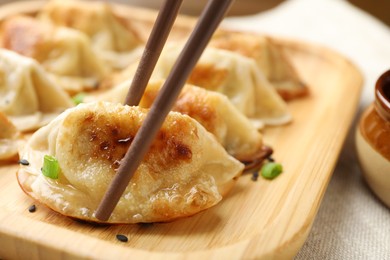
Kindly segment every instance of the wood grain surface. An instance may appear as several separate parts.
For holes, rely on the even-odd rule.
[[[362,83],[362,76],[355,66],[341,55],[326,48],[306,43],[283,39],[276,39],[292,61],[303,81],[307,83],[311,92],[310,96],[289,103],[289,107],[294,119],[292,123],[286,126],[265,128],[264,133],[265,141],[275,149],[274,158],[284,166],[284,173],[273,181],[259,178],[257,182],[252,181],[250,175],[241,176],[234,188],[222,202],[214,207],[191,217],[182,219],[169,223],[158,223],[151,225],[94,225],[73,220],[52,211],[26,196],[18,186],[15,175],[18,165],[0,165],[0,258],[39,259],[99,258],[110,259],[122,258],[143,259],[198,259],[202,257],[206,259],[234,259],[265,258],[270,259],[291,258],[295,255],[303,244],[309,232],[334,168],[344,140],[358,104]],[[140,24],[152,23],[155,13],[128,7],[115,8],[119,15],[134,14],[133,19],[140,19]],[[20,5],[13,5],[1,8],[0,19],[9,13],[30,12],[36,11],[42,3],[33,1]],[[176,27],[178,33],[189,29],[194,20],[187,18],[180,18]],[[116,239],[116,234],[124,234],[130,239],[126,244]],[[36,203],[37,211],[31,214],[27,208]]]

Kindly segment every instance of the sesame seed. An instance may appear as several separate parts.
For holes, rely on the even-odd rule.
[[[122,242],[128,242],[128,237],[122,234],[117,234],[116,236],[117,240],[121,241]]]
[[[18,161],[19,164],[27,166],[29,165],[29,161],[26,160],[26,159],[22,159]]]
[[[35,205],[31,205],[28,210],[31,214],[32,213],[36,211],[36,206]]]
[[[257,172],[253,172],[252,175],[251,180],[253,181],[257,181],[258,177],[259,177],[259,173],[256,171]]]

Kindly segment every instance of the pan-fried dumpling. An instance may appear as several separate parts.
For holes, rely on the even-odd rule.
[[[29,58],[17,54],[8,50],[0,49],[0,112],[4,112],[20,131],[25,131],[37,129],[41,126],[46,124],[50,121],[65,109],[74,105],[70,98],[65,92],[46,76],[44,71],[37,62]]]
[[[257,67],[254,60],[233,52],[208,47],[205,50],[197,64],[193,70],[187,82],[193,85],[205,88],[206,89],[219,92],[227,96],[235,107],[250,119],[258,128],[262,127],[264,123],[270,125],[277,125],[286,123],[291,121],[291,116],[287,109],[287,105]],[[168,75],[181,50],[181,46],[175,43],[171,43],[166,46],[161,55],[152,75],[152,79],[165,79]],[[102,84],[114,85],[133,77],[136,66],[132,65],[122,72],[107,80]]]
[[[29,160],[30,166],[20,166],[18,173],[18,181],[25,192],[54,210],[68,216],[93,221],[99,221],[94,217],[95,211],[118,168],[125,153],[146,116],[148,110],[136,106],[132,107],[106,102],[94,102],[80,105],[66,111],[48,125],[35,132],[19,157]],[[185,216],[189,216],[214,205],[221,200],[220,190],[231,184],[233,179],[241,174],[243,165],[228,154],[212,135],[193,119],[180,113],[170,112],[145,158],[135,173],[108,222],[115,223],[127,223],[168,221]],[[58,162],[59,170],[57,179],[52,179],[43,175],[41,171],[45,154],[55,157]]]
[[[134,60],[132,51],[139,47],[141,42],[134,29],[122,23],[114,14],[109,4],[101,2],[79,1],[67,0],[69,1],[56,0],[58,1],[51,1],[44,7],[38,17],[44,21],[48,21],[57,25],[69,27],[83,32],[88,35],[97,54],[106,61],[113,67],[119,69],[123,69]]]
[[[250,121],[234,107],[227,97],[219,93],[211,91],[190,85],[186,85],[176,101],[173,111],[188,115],[196,120],[205,127],[208,131],[212,133],[231,155],[242,161],[250,161],[255,158],[262,149],[262,136]],[[139,105],[146,108],[150,108],[163,84],[163,80],[150,84],[147,88]]]
[[[214,135],[227,151],[231,155],[241,161],[248,162],[258,158],[258,155],[262,153],[263,144],[262,139],[262,135],[246,117],[234,107],[227,97],[219,93],[194,86],[186,84],[178,97],[172,110],[189,116],[196,120],[207,130]],[[96,97],[90,96],[85,100],[96,100],[123,103],[131,82],[124,82],[113,89]],[[164,81],[158,80],[149,82],[149,83],[139,104],[140,107],[146,108],[150,108],[156,97]]]
[[[12,159],[17,157],[18,151],[18,146],[17,142],[18,132],[16,128],[8,118],[1,112],[0,113],[0,161],[8,160],[12,160]]]
[[[290,122],[291,118],[286,105],[258,68],[253,60],[229,51],[211,48],[207,48],[204,52],[188,79],[188,83],[221,93],[227,96],[236,108],[253,121],[257,125],[267,124],[274,125]],[[172,44],[165,49],[160,58],[153,74],[153,78],[166,78],[168,75],[182,48]]]
[[[282,50],[271,38],[259,35],[242,32],[218,31],[213,37],[210,42],[209,46],[216,48],[224,49],[239,53],[244,56],[254,59],[259,67],[281,96],[286,100],[288,100],[306,95],[308,91],[307,87],[302,82],[299,78],[295,70],[286,57]]]
[[[91,48],[89,39],[81,32],[63,27],[54,26],[50,24],[39,21],[29,17],[19,16],[8,18],[4,23],[1,30],[2,46],[7,49],[14,51],[25,56],[33,58],[39,62],[65,90],[72,94],[85,90],[95,89],[99,82],[109,71],[105,68],[102,61],[98,59]]]

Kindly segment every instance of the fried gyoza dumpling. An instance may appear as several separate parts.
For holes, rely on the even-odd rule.
[[[280,97],[258,68],[253,60],[229,51],[211,48],[207,48],[204,52],[188,79],[188,83],[221,93],[227,96],[236,108],[258,125],[266,124],[275,125],[289,122],[291,118],[285,103]],[[182,48],[173,43],[164,50],[159,60],[153,75],[154,78],[166,78],[168,75]]]
[[[1,112],[0,113],[0,161],[6,160],[10,160],[17,157],[18,151],[18,146],[17,142],[18,132],[16,128],[8,118]]]
[[[286,103],[278,94],[255,64],[254,60],[233,52],[212,48],[206,48],[200,59],[191,74],[187,82],[193,85],[221,93],[227,96],[234,106],[251,120],[258,128],[262,127],[264,123],[270,125],[277,125],[286,123],[291,121],[291,116],[288,111]],[[161,55],[152,75],[152,79],[165,79],[168,75],[182,48],[181,44],[171,43],[166,46]],[[130,65],[127,69],[111,78],[107,79],[106,83],[110,86],[120,83],[128,79],[133,77],[136,66]]]
[[[187,84],[181,92],[172,110],[184,114],[188,115],[196,120],[211,133],[212,133],[228,152],[228,153],[241,161],[248,162],[258,158],[258,156],[262,151],[263,144],[262,139],[262,135],[246,117],[234,107],[227,97],[217,92],[207,90]],[[123,103],[131,82],[124,82],[113,89],[96,97],[88,97],[86,101],[93,100],[108,101],[118,103]],[[140,102],[139,106],[145,108],[150,108],[156,97],[164,81],[158,80],[149,82],[149,83]]]
[[[0,49],[0,111],[7,115],[7,116],[20,131],[25,131],[37,129],[41,126],[46,124],[68,107],[74,106],[70,98],[65,92],[46,76],[45,72],[39,64],[34,60],[17,54],[8,50]]]
[[[109,71],[105,68],[102,61],[97,58],[90,46],[90,42],[86,35],[78,31],[42,22],[29,17],[19,16],[8,18],[3,24],[1,30],[1,36],[2,46],[25,56],[30,57],[36,60],[44,67],[46,71],[50,72],[55,80],[67,91],[72,94],[85,90],[95,89],[98,83]]]
[[[81,31],[89,36],[94,49],[99,56],[110,64],[113,68],[123,69],[134,60],[133,56],[131,52],[141,45],[141,41],[134,30],[123,24],[113,13],[109,4],[100,2],[67,0],[67,1],[58,0],[50,2],[44,7],[38,17],[44,21],[48,21],[57,25],[69,27]]]
[[[68,216],[97,222],[94,214],[126,151],[147,114],[146,109],[105,102],[94,102],[80,105],[65,112],[46,126],[34,133],[20,156],[30,162],[30,166],[21,166],[18,172],[19,183],[25,192],[54,210]],[[233,182],[232,180],[242,172],[243,165],[228,154],[212,135],[193,119],[180,113],[170,112],[151,147],[126,189],[108,222],[115,223],[127,223],[167,221],[194,214],[218,203],[222,197],[220,191]],[[58,178],[54,179],[47,177],[41,171],[45,154],[55,157],[58,162]]]
[[[210,42],[209,46],[217,48],[229,50],[254,59],[259,67],[278,92],[285,100],[289,100],[295,98],[306,95],[308,91],[307,87],[302,82],[299,78],[293,67],[285,56],[281,48],[275,44],[271,38],[259,35],[249,33],[239,32],[220,31],[215,34]]]

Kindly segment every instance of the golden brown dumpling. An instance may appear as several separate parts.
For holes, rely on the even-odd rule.
[[[46,124],[67,108],[72,107],[74,104],[68,95],[58,86],[51,80],[47,76],[41,66],[34,60],[4,49],[0,49],[0,111],[6,115],[20,131],[25,131],[34,130]]]
[[[259,126],[263,124],[276,125],[289,122],[291,118],[286,105],[262,73],[258,68],[253,60],[229,51],[211,48],[207,48],[204,52],[188,79],[188,83],[221,93],[227,96],[234,106],[245,115],[252,120],[253,123]],[[166,78],[168,75],[182,48],[174,44],[170,44],[163,52],[159,60],[153,75],[154,78]]]
[[[221,93],[227,96],[234,106],[254,123],[256,127],[261,128],[263,124],[272,125],[278,125],[287,123],[291,121],[291,116],[284,101],[268,81],[256,65],[254,60],[233,52],[212,48],[209,47],[205,50],[190,76],[187,83]],[[165,79],[168,75],[182,48],[181,44],[175,43],[170,43],[164,49],[156,66],[152,75],[152,79]],[[136,66],[134,64],[125,70],[106,81],[109,86],[117,84],[133,77]]]
[[[0,161],[8,160],[12,160],[12,159],[17,157],[18,151],[18,142],[17,138],[18,136],[18,132],[16,128],[8,118],[1,112],[0,113]]]
[[[247,162],[254,160],[261,153],[263,145],[261,133],[255,127],[247,118],[234,107],[227,97],[217,92],[211,91],[187,84],[181,92],[172,110],[184,114],[188,115],[196,120],[211,133],[215,136],[217,140],[221,143],[228,153],[241,161]],[[123,103],[131,82],[124,82],[113,89],[96,97],[88,97],[86,101],[91,100],[97,100]],[[150,108],[156,97],[164,81],[158,80],[149,82],[149,83],[140,102],[139,106],[146,108]]]
[[[105,102],[95,102],[81,105],[66,111],[48,125],[35,132],[19,157],[29,160],[30,166],[20,166],[18,173],[19,183],[25,192],[54,210],[68,216],[93,221],[99,221],[94,217],[95,211],[118,168],[126,151],[147,114],[148,110],[140,108]],[[225,188],[243,170],[243,165],[228,154],[212,135],[193,119],[180,113],[170,112],[145,158],[135,173],[108,222],[115,223],[127,223],[167,221],[197,213],[214,205],[222,199],[220,189]],[[48,178],[40,172],[45,154],[57,158],[60,171],[57,179]]]
[[[234,107],[227,97],[219,93],[211,91],[190,85],[186,85],[180,94],[172,110],[184,114],[188,115],[196,120],[215,136],[219,142],[223,145],[229,154],[242,161],[249,161],[257,156],[263,145],[262,140],[262,136],[250,121]],[[164,81],[158,81],[150,84],[145,92],[139,105],[146,108],[150,108]]]
[[[91,90],[96,88],[99,82],[109,71],[105,68],[102,61],[98,59],[91,48],[89,39],[81,32],[63,27],[54,26],[50,24],[39,21],[29,17],[21,16],[8,18],[3,24],[1,30],[1,41],[4,48],[11,50],[25,56],[30,57],[38,61],[65,90],[72,94],[85,90]]]
[[[56,25],[69,27],[83,32],[90,38],[92,45],[97,54],[114,68],[122,69],[128,65],[134,60],[132,51],[141,45],[141,41],[134,30],[123,24],[114,14],[109,4],[103,2],[81,1],[66,0],[68,1],[57,0],[51,1],[44,7],[38,17],[45,21],[50,22]]]
[[[293,67],[285,56],[282,50],[271,38],[246,32],[219,31],[215,34],[210,42],[209,46],[222,49],[229,50],[254,59],[259,67],[278,92],[285,100],[289,100],[295,98],[307,95],[308,90],[304,83],[299,78]]]

